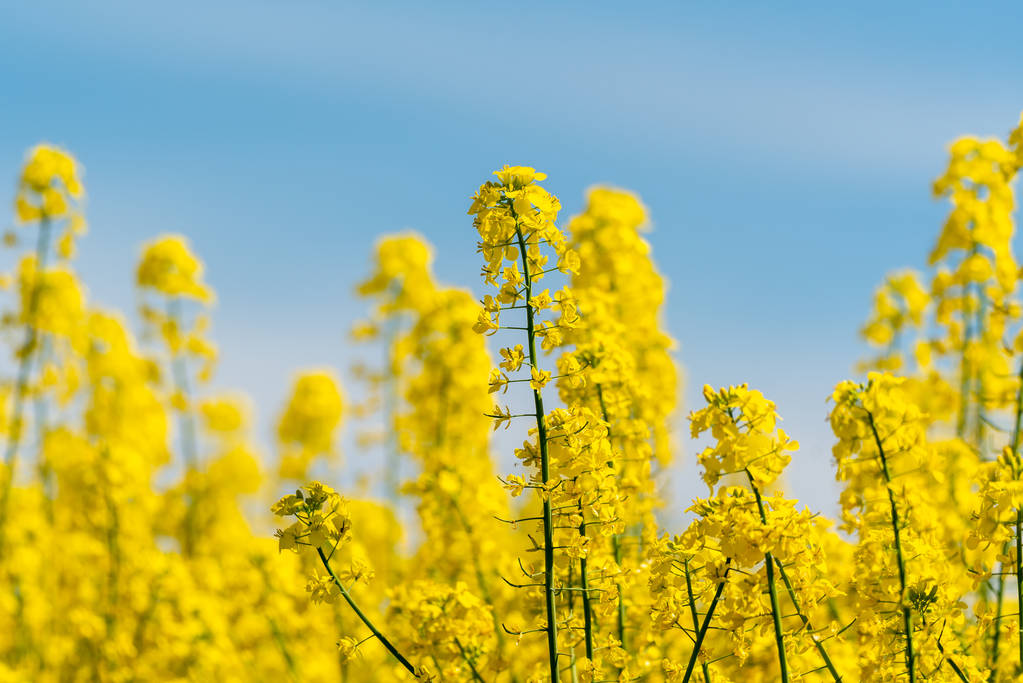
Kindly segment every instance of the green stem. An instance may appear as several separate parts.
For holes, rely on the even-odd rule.
[[[956,434],[960,437],[964,436],[967,428],[969,395],[972,378],[972,373],[967,358],[967,354],[973,331],[969,318],[969,311],[964,310],[969,298],[969,286],[965,286],[963,293],[964,312],[963,313],[964,335],[961,351],[960,370],[960,404],[957,419]],[[979,246],[974,242],[970,250],[970,256],[976,255]]]
[[[1016,529],[1015,538],[1016,553],[1015,556],[1015,569],[1017,593],[1017,603],[1018,613],[1017,617],[1019,645],[1019,663],[1017,667],[1017,671],[1023,668],[1023,558],[1023,513],[1023,509],[1017,511],[1015,525]]]
[[[112,496],[108,492],[104,495],[110,519],[110,523],[106,530],[106,535],[109,557],[109,565],[107,575],[107,612],[105,616],[106,634],[108,639],[113,639],[119,596],[121,557],[121,552],[119,540],[120,530],[119,512]],[[106,448],[103,456],[107,457]]]
[[[549,493],[545,491],[542,495],[544,549],[544,587],[547,624],[546,629],[548,645],[551,683],[559,683],[557,621],[554,586],[553,516]],[[527,257],[526,243],[516,216],[516,234],[520,249],[525,286],[526,314],[529,357],[531,366],[538,367],[535,343],[534,310],[528,302],[531,298],[532,280]],[[540,389],[533,389],[538,444],[541,462],[541,478],[544,485],[550,480],[550,461],[548,452],[547,433],[542,395]]]
[[[939,640],[937,644],[939,651],[943,657],[945,662],[949,665],[962,683],[969,683],[969,681],[960,667],[947,655],[943,646]]]
[[[338,653],[338,658],[341,683],[348,683],[349,679],[349,661]],[[339,633],[345,633],[344,617],[339,604],[334,611],[336,628]]]
[[[894,540],[900,583],[900,594],[906,641],[906,657],[907,671],[910,683],[915,683],[915,660],[912,633],[912,615],[909,605],[905,604],[907,587],[905,563],[901,542],[901,530],[896,502],[891,486],[891,477],[883,445],[871,412],[866,410],[869,422],[878,451],[883,475],[890,505],[890,511],[894,536]],[[1017,532],[1017,547],[1019,544],[1019,536]],[[1017,580],[1019,583],[1019,572],[1017,572]],[[1021,644],[1021,653],[1023,653],[1023,644]],[[1017,521],[1019,526],[1020,517],[1018,516]],[[1019,560],[1017,555],[1017,568]]]
[[[471,553],[478,587],[484,600],[491,608],[491,616],[498,646],[498,657],[503,663],[506,646],[505,637],[495,610],[496,606],[481,564],[479,553]],[[471,545],[475,546],[475,534],[472,526],[452,494],[451,499],[453,508],[462,525]],[[517,683],[518,679],[515,673],[511,672],[511,683]]]
[[[627,649],[625,629],[626,617],[626,611],[621,582],[616,582],[617,596],[617,627],[618,639],[623,649]],[[613,439],[610,427],[610,420],[601,384],[597,382],[596,389],[603,421],[608,424],[608,439]],[[612,539],[613,552],[616,564],[620,570],[623,554],[622,556],[621,534],[613,534]]]
[[[296,662],[288,647],[285,635],[281,630],[277,621],[270,612],[267,601],[271,588],[271,581],[265,566],[265,559],[254,554],[251,558],[252,565],[258,570],[263,582],[263,592],[260,609],[266,612],[266,618],[272,634],[286,664],[292,681],[299,680],[299,675]]]
[[[945,622],[943,622],[942,628],[936,639],[936,644],[940,654],[941,654],[944,662],[948,664],[962,683],[969,683],[969,681],[962,670],[947,654],[941,640],[942,636],[944,632]],[[924,617],[923,623],[926,628],[926,620]]]
[[[780,603],[775,582],[774,569],[774,558],[769,551],[765,556],[765,567],[771,606],[773,626],[779,660],[780,671],[782,683],[788,683],[789,677],[781,621]],[[748,477],[750,486],[754,494],[762,523],[766,526],[767,522],[765,510],[760,492],[754,481],[752,476],[747,468],[746,473]]]
[[[726,559],[726,569],[712,599],[703,622],[697,634],[696,640],[693,646],[693,650],[681,683],[688,683],[690,679],[712,619],[713,615],[726,583],[728,569],[727,564],[731,561]]]
[[[400,473],[401,460],[396,420],[398,409],[398,393],[397,380],[391,372],[394,361],[393,351],[399,330],[397,318],[392,317],[387,320],[384,349],[385,374],[384,389],[383,416],[386,434],[386,466],[384,474],[385,480],[386,497],[396,507],[400,501],[401,478]],[[390,292],[395,293],[393,284]]]
[[[456,637],[454,641],[463,659],[469,667],[474,680],[478,683],[484,683],[483,679],[476,668],[474,664],[468,656],[459,639]]]
[[[41,392],[36,395],[35,402],[35,413],[36,441],[39,452],[36,464],[44,495],[44,505],[48,522],[52,524],[54,520],[54,494],[53,469],[49,459],[43,456],[43,450],[48,429],[48,405],[45,395]],[[39,348],[38,361],[40,367],[45,369],[51,350],[51,337],[47,335],[38,341]]]
[[[828,670],[831,674],[835,683],[841,683],[841,677],[831,660],[825,648],[823,643],[818,640],[809,619],[802,611],[798,601],[793,587],[781,562],[775,558],[775,562],[777,566],[781,578],[796,612],[805,627],[811,635],[811,637]]]
[[[592,662],[593,660],[593,632],[591,602],[588,580],[587,561],[584,555],[580,560],[581,583],[582,593],[582,600],[584,615],[584,637],[586,657]],[[580,535],[586,536],[586,532],[585,517],[581,500],[579,505],[581,518],[584,520],[580,523],[579,529]]]
[[[23,413],[36,347],[38,343],[38,331],[35,327],[44,274],[48,257],[51,232],[51,221],[45,215],[41,218],[37,240],[35,270],[26,313],[25,341],[19,349],[19,368],[14,393],[13,406],[8,428],[8,440],[4,455],[4,467],[2,487],[0,491],[0,557],[2,557],[5,542],[6,520],[9,504],[9,499],[13,485],[18,454],[23,428]]]
[[[693,591],[689,566],[690,559],[684,560],[684,571],[688,598],[694,631],[700,629],[700,624]],[[711,683],[709,665],[704,661],[701,666],[704,677],[704,683]]]
[[[626,638],[626,608],[623,596],[623,590],[621,582],[616,582],[617,600],[617,634],[620,645],[623,649],[627,649]],[[612,538],[612,542],[615,561],[620,569],[623,558],[621,540],[620,535],[616,534]]]
[[[146,607],[136,622],[133,637],[133,644],[135,652],[140,654],[147,650],[145,639],[146,632],[148,624],[153,618],[157,608],[161,603],[160,588],[161,590],[161,582],[166,575],[166,570],[157,575],[150,583],[149,599]]]
[[[268,615],[267,620],[275,641],[276,642],[288,669],[291,680],[298,680],[298,675],[295,661],[288,648],[283,634],[274,618]]]
[[[1004,566],[999,574],[997,581],[996,600],[996,616],[994,622],[995,626],[993,636],[993,640],[988,665],[991,670],[989,681],[995,681],[997,677],[997,665],[1000,647],[1001,625],[1005,584]],[[1003,545],[1003,554],[1007,554],[1009,549],[1008,543]]]
[[[172,348],[172,369],[175,387],[185,398],[186,406],[179,418],[179,434],[182,452],[186,467],[185,478],[186,495],[188,499],[185,515],[183,549],[185,556],[191,556],[195,549],[197,535],[198,501],[198,492],[191,490],[189,473],[198,470],[198,440],[195,423],[190,404],[191,397],[186,360],[180,353]],[[180,300],[176,297],[167,299],[167,316],[180,331],[183,319]]]
[[[1017,509],[1015,524],[1015,569],[1017,593],[1017,620],[1019,644],[1019,661],[1017,667],[1017,673],[1023,669],[1023,510]],[[1017,389],[1015,419],[1011,445],[1012,456],[1015,462],[1019,457],[1018,451],[1023,423],[1023,361],[1021,361],[1020,368],[1018,375],[1019,385]],[[997,646],[1000,629],[996,628],[995,655],[997,655]],[[1014,465],[1014,474],[1018,481],[1020,473],[1017,465]],[[1005,585],[1003,574],[1000,574],[1001,586]],[[999,617],[1002,609],[1000,594],[999,596]]]
[[[330,566],[327,558],[320,547],[316,549],[322,564],[347,603],[363,623],[391,654],[394,658],[414,676],[418,677],[414,667],[396,648],[374,625],[358,606],[349,593],[337,577]]]
[[[568,654],[569,658],[569,670],[571,683],[578,683],[578,679],[576,649],[576,644],[572,643]],[[570,623],[574,621],[575,597],[576,591],[570,590],[567,597],[567,608],[568,616],[567,621]],[[569,563],[567,570],[566,585],[570,587],[573,585],[574,577],[574,565]]]

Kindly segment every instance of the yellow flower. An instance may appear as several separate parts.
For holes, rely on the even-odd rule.
[[[504,348],[500,349],[500,354],[504,360],[500,364],[503,369],[509,372],[517,372],[520,368],[525,358],[522,344],[518,344],[513,348]]]
[[[185,238],[178,235],[166,235],[146,244],[137,270],[137,284],[144,289],[150,289],[168,296],[191,298],[206,303],[211,301],[212,293],[208,286],[202,281],[203,265],[191,251]]]
[[[356,639],[349,636],[340,638],[337,644],[339,658],[342,663],[348,663],[357,656],[359,643]]]
[[[535,366],[531,368],[531,375],[530,386],[535,391],[539,391],[551,380],[551,373],[540,369]]]
[[[506,391],[509,380],[499,369],[496,368],[491,371],[489,382],[488,381],[489,386],[488,393],[494,393],[500,391]]]

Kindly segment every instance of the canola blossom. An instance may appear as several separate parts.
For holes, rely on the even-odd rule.
[[[832,453],[807,453],[782,426],[783,408],[749,384],[705,388],[686,421],[698,448],[686,450],[679,397],[682,373],[663,315],[667,290],[647,240],[648,210],[636,193],[613,187],[591,187],[581,213],[565,220],[546,174],[525,166],[502,166],[466,199],[465,240],[477,240],[481,294],[436,279],[433,246],[411,231],[381,237],[355,291],[367,314],[350,332],[358,362],[346,387],[337,368],[301,368],[275,414],[270,452],[255,438],[248,398],[211,389],[219,354],[211,321],[215,296],[201,260],[184,235],[164,234],[141,246],[136,273],[138,320],[93,304],[74,267],[75,245],[86,233],[83,166],[67,151],[44,143],[30,150],[18,176],[8,248],[29,245],[3,277],[10,374],[0,384],[0,681],[442,681],[486,683],[809,681],[1014,681],[1023,679],[1023,321],[1014,238],[1014,183],[1023,163],[1023,120],[1002,140],[957,139],[933,192],[950,207],[923,272],[901,268],[884,277],[860,333],[873,352],[827,396]],[[786,482],[811,457],[831,459],[840,491],[834,520],[787,494]],[[689,502],[665,498],[666,477],[689,450],[707,494]],[[377,457],[375,481],[352,483],[337,474],[345,462]],[[664,529],[659,512],[684,512],[682,528]]]

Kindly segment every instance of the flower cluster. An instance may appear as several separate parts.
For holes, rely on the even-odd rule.
[[[74,271],[72,238],[83,233],[81,166],[63,150],[44,145],[30,151],[18,180],[14,210],[36,247],[14,259],[0,281],[12,290],[2,319],[12,376],[0,383],[0,680],[265,680],[515,683],[632,681],[1013,681],[1023,669],[1023,317],[1013,245],[1013,183],[1023,162],[1023,122],[1005,140],[957,140],[934,192],[952,203],[926,275],[905,269],[886,276],[861,334],[880,353],[860,365],[867,375],[838,383],[830,395],[831,453],[840,490],[838,523],[786,496],[786,474],[800,467],[799,444],[782,429],[776,404],[746,384],[703,390],[703,403],[688,415],[696,462],[710,492],[684,506],[668,499],[680,375],[662,319],[666,287],[650,256],[648,209],[627,190],[591,188],[582,211],[559,228],[560,204],[532,167],[503,167],[470,202],[487,289],[481,299],[435,279],[431,245],[408,231],[379,240],[359,292],[370,314],[351,331],[365,355],[353,373],[369,391],[355,393],[329,368],[298,373],[277,417],[272,454],[253,438],[252,407],[242,395],[210,388],[216,354],[203,264],[182,236],[163,236],[144,246],[136,273],[142,334],[138,340],[121,314],[97,307]],[[663,530],[663,508],[685,514],[681,534]],[[349,421],[377,433],[351,445],[341,430]],[[267,508],[281,526],[271,539]],[[346,483],[345,497],[323,482]]]
[[[343,409],[343,398],[337,381],[329,371],[308,371],[298,375],[294,381],[290,396],[277,424],[277,438],[283,449],[280,466],[280,476],[285,479],[304,480],[313,460],[320,456],[332,456],[336,450],[336,433],[340,425]]]
[[[747,385],[725,388],[715,391],[708,385],[702,391],[708,406],[690,415],[691,432],[694,439],[708,430],[715,441],[714,445],[706,447],[697,457],[704,468],[703,479],[713,490],[722,476],[732,474],[747,474],[754,485],[764,487],[772,484],[791,461],[790,452],[799,448],[798,442],[791,440],[784,431],[776,426],[777,416],[774,403],[768,400],[758,391],[749,389]]]

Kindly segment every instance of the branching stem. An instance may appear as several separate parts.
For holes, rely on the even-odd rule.
[[[363,623],[399,663],[414,676],[418,677],[415,668],[378,629],[374,625],[353,600],[350,594],[337,577],[330,566],[327,558],[320,547],[316,549],[322,564],[335,585],[339,590],[343,598]]]

